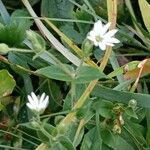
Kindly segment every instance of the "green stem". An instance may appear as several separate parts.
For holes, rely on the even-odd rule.
[[[14,48],[10,48],[11,53],[12,52],[16,52],[27,53],[34,53],[35,51],[30,49],[26,49]]]
[[[98,80],[95,80],[91,82],[85,91],[79,99],[73,108],[73,110],[76,110],[77,108],[81,108],[85,103],[87,101],[90,94],[94,88],[95,86],[98,82]],[[112,22],[111,27],[111,29],[115,28],[116,23],[117,5],[117,0],[107,0],[108,10],[109,21]],[[106,66],[112,51],[112,48],[108,46],[106,50],[106,52],[103,59],[101,64],[99,68],[99,69],[103,71],[104,70]],[[72,112],[68,114],[63,120],[60,125],[61,126],[62,124],[62,126],[70,124],[71,122],[76,120],[76,115],[75,117],[76,113],[74,112]],[[110,6],[111,5],[113,6]]]

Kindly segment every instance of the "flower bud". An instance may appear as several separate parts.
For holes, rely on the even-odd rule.
[[[84,57],[86,57],[90,56],[93,48],[93,44],[90,40],[86,39],[86,41],[85,39],[82,45],[82,49],[84,53]]]
[[[128,106],[132,108],[133,109],[135,109],[137,106],[137,101],[134,99],[133,99],[129,101]]]
[[[9,46],[3,43],[1,43],[0,46],[0,54],[5,55],[10,51],[10,48],[8,47]]]
[[[27,31],[26,32],[27,38],[31,43],[32,45],[32,49],[35,50],[36,54],[37,53],[41,52],[45,50],[45,42],[43,38],[37,33],[33,31],[29,30]]]

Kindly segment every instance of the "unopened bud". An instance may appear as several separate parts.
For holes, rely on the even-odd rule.
[[[84,53],[84,57],[86,57],[90,56],[93,48],[93,44],[90,40],[86,39],[86,41],[85,39],[82,45],[82,49]]]
[[[33,51],[34,49],[36,53],[38,53],[45,50],[45,42],[43,38],[37,33],[33,31],[29,30],[27,31],[26,32],[27,38],[32,44]]]
[[[137,101],[133,99],[129,101],[128,106],[132,108],[133,109],[135,109],[137,106]]]
[[[6,55],[10,50],[10,48],[8,47],[9,46],[3,43],[1,43],[0,46],[0,54],[2,55]]]

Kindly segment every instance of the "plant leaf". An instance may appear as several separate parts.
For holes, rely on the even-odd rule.
[[[107,77],[103,72],[96,68],[88,66],[81,66],[77,72],[78,72],[75,78],[75,82],[78,83],[87,83],[93,80],[103,78],[107,78]]]
[[[49,78],[63,81],[72,81],[73,80],[70,75],[69,75],[65,72],[58,66],[53,65],[48,67],[46,67],[38,70],[35,72],[41,75],[45,76]],[[70,71],[74,71],[72,67],[66,65],[67,67]]]
[[[122,103],[126,103],[126,105],[129,101],[129,100],[133,99],[137,101],[137,105],[141,107],[143,107],[150,108],[150,95],[147,94],[135,93],[126,92],[113,90],[112,89],[101,86],[97,86],[93,91],[92,95],[99,97],[102,99],[108,100],[111,101],[117,101]]]
[[[148,31],[150,32],[150,14],[149,16],[150,8],[150,4],[145,0],[139,0],[138,3],[139,1],[139,5],[143,19],[145,25]]]
[[[1,84],[0,89],[0,98],[6,96],[7,96],[12,93],[13,90],[16,84],[15,80],[13,78],[9,73],[7,70],[1,70],[0,73],[0,86]]]

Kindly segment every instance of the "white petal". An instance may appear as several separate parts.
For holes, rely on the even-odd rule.
[[[90,40],[95,44],[93,45],[98,46],[99,42],[96,41],[96,37],[95,36],[93,37],[94,36],[89,36],[86,38]]]
[[[29,94],[28,97],[27,97],[30,104],[34,106],[35,104],[35,103],[33,99]]]
[[[102,24],[101,20],[98,20],[94,25],[94,30],[97,31],[98,31],[103,28],[103,24]]]
[[[95,37],[97,34],[97,32],[93,30],[89,32],[89,36]]]
[[[46,108],[49,102],[49,96],[46,96],[45,101],[44,99],[45,104]]]
[[[114,46],[114,44],[112,43],[106,43],[106,45],[110,46]]]
[[[106,38],[109,38],[115,35],[115,33],[119,30],[116,29],[112,29],[114,30],[111,30],[108,32],[102,37]]]
[[[109,38],[106,40],[110,43],[120,43],[120,41],[118,39],[114,38]]]
[[[39,103],[42,103],[43,102],[45,97],[45,93],[43,93],[40,98]]]
[[[103,28],[101,32],[101,36],[105,34],[108,30],[111,24],[111,22],[110,22],[106,24]]]
[[[49,96],[46,96],[45,100],[41,103],[40,102],[40,106],[39,104],[40,108],[44,108],[44,110],[47,106],[49,102]]]
[[[87,40],[88,39],[92,41],[93,41],[95,40],[95,36],[87,36]]]
[[[101,50],[106,50],[106,43],[102,42],[101,43],[100,41],[99,46]]]
[[[95,40],[93,41],[95,46],[98,46],[99,44],[99,42],[98,42]]]
[[[39,101],[37,97],[33,91],[31,94],[31,95],[34,102],[37,107],[38,105],[38,101]]]
[[[31,110],[35,110],[34,104],[33,106],[31,103],[28,103],[26,104],[29,109]]]

